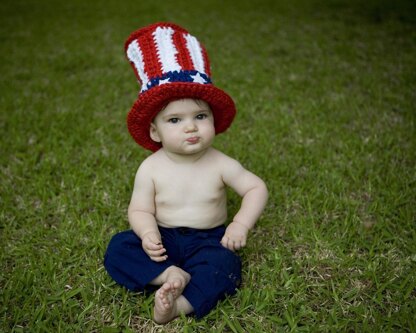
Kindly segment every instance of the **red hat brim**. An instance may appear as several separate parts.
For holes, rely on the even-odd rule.
[[[131,135],[137,143],[145,148],[154,152],[161,148],[161,144],[152,140],[150,136],[150,126],[153,119],[169,102],[180,99],[187,98],[200,99],[205,101],[210,105],[214,118],[214,123],[216,134],[224,132],[231,124],[235,116],[236,112],[235,104],[229,95],[220,89],[210,84],[204,84],[181,82],[176,82],[155,87],[141,94],[132,107],[128,115],[127,120],[128,129]]]

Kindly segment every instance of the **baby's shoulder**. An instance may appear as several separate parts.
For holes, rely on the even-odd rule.
[[[214,165],[222,170],[232,169],[241,167],[241,164],[236,160],[227,155],[222,152],[215,149],[211,149],[210,153],[207,157],[207,160]]]
[[[138,173],[151,174],[157,167],[161,165],[160,159],[160,155],[156,152],[149,156],[141,162],[141,163],[138,169]]]

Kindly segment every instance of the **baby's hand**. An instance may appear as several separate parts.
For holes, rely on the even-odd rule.
[[[247,226],[237,222],[233,222],[229,224],[221,241],[222,245],[232,251],[238,250],[245,246],[246,244],[247,235],[249,230]]]
[[[166,249],[164,248],[159,235],[155,232],[148,232],[143,236],[142,243],[142,247],[143,249],[150,258],[152,260],[158,262],[164,261],[167,259],[167,255],[164,255],[166,251]]]

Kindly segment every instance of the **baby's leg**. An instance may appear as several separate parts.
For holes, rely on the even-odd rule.
[[[218,243],[217,247],[212,246],[206,247],[195,253],[186,263],[185,269],[191,274],[192,278],[183,293],[184,296],[194,308],[194,314],[197,318],[201,318],[207,314],[216,305],[218,301],[223,299],[228,295],[234,295],[241,281],[241,260],[235,253],[223,247]]]

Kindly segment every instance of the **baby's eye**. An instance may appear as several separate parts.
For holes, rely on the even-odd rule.
[[[180,119],[178,118],[171,118],[167,121],[174,124],[178,123]]]
[[[199,114],[196,116],[196,119],[201,120],[205,119],[209,116],[207,114],[203,113]]]

